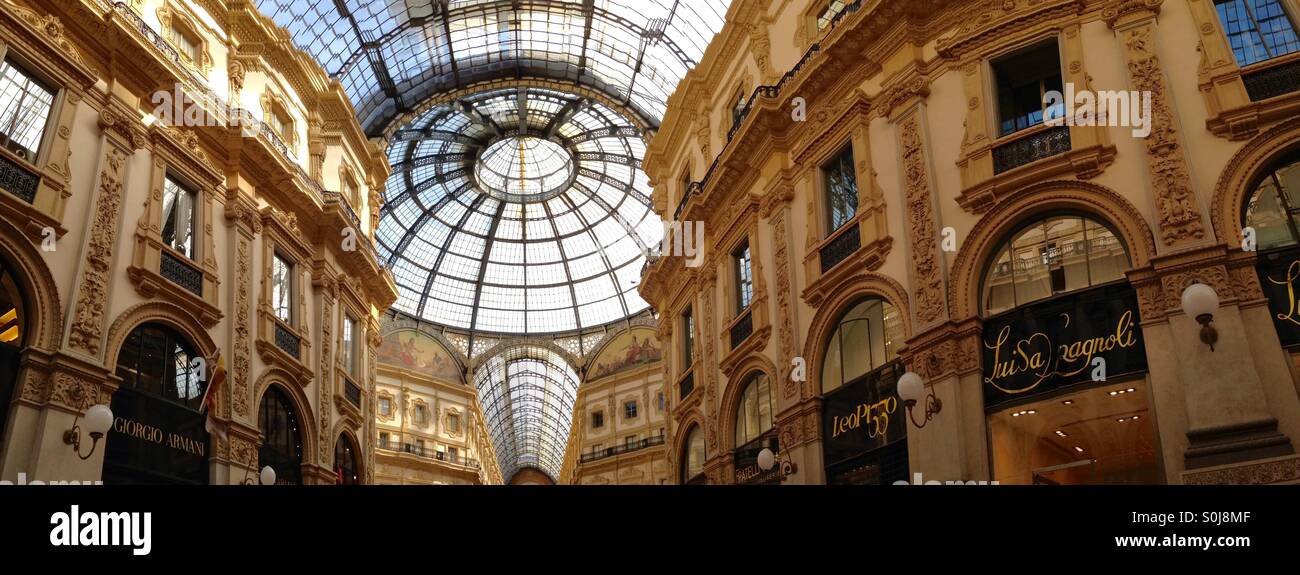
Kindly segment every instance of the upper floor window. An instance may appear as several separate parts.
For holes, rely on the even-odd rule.
[[[1247,204],[1245,212],[1245,225],[1254,229],[1257,249],[1264,250],[1300,244],[1300,153],[1281,161],[1280,166],[1267,174],[1259,183]]]
[[[904,341],[902,318],[897,308],[885,300],[874,298],[868,298],[853,305],[840,319],[835,331],[826,345],[821,374],[822,393],[827,393],[881,367],[897,357],[897,350]]]
[[[387,432],[380,432],[379,437],[380,447],[386,449],[390,446],[390,434]]]
[[[665,409],[666,403],[665,395],[662,391],[657,393],[656,399],[658,411],[662,412]]]
[[[414,406],[414,414],[413,418],[415,423],[420,426],[426,425],[428,419],[427,414],[427,407],[421,403]]]
[[[1297,36],[1293,20],[1289,16],[1281,0],[1215,0],[1215,7],[1239,66],[1245,66],[1295,52],[1300,50],[1300,40]]]
[[[634,447],[638,440],[638,436],[634,434],[635,435],[630,435],[625,437],[625,446],[629,448]]]
[[[751,253],[748,242],[733,253],[735,277],[737,313],[741,313],[750,306],[753,295],[753,277]]]
[[[455,434],[460,432],[460,415],[457,413],[451,413],[447,415],[447,431],[450,433]]]
[[[682,352],[683,356],[683,369],[688,369],[694,362],[693,354],[694,350],[694,338],[695,324],[693,316],[693,310],[688,307],[682,315],[683,343],[683,347]]]
[[[737,447],[744,445],[754,440],[772,428],[772,410],[769,379],[766,374],[759,373],[751,377],[741,396],[736,414],[735,443]]]
[[[168,247],[189,258],[195,259],[196,255],[194,247],[195,192],[169,175],[165,178],[162,211],[162,239]]]
[[[625,402],[624,409],[625,407],[625,419],[631,419],[636,418],[638,414],[638,406],[635,400],[631,401]]]
[[[272,279],[272,305],[275,316],[288,323],[292,323],[292,318],[293,266],[277,253],[273,256]]]
[[[278,137],[288,145],[292,145],[294,141],[293,134],[293,125],[291,117],[281,106],[276,105],[271,108],[267,118],[267,123],[275,134]]]
[[[829,230],[833,232],[845,225],[855,216],[858,202],[858,192],[852,147],[848,145],[841,153],[822,168],[829,221]]]
[[[1057,41],[1053,39],[993,61],[992,66],[997,88],[999,132],[1001,137],[1044,123],[1046,117],[1045,96],[1050,91],[1063,91],[1060,55]]]
[[[42,141],[55,96],[54,91],[8,59],[0,65],[0,145],[34,163]]]
[[[381,415],[385,417],[390,417],[392,413],[392,400],[387,397],[380,397],[378,403],[378,410]]]
[[[345,314],[343,326],[343,341],[342,350],[345,369],[349,375],[355,376],[356,364],[356,343],[355,336],[357,321],[352,318],[351,315]]]
[[[168,40],[181,56],[187,59],[191,62],[196,63],[200,61],[202,41],[191,31],[177,24],[173,19],[173,23],[168,30]]]
[[[591,427],[594,429],[603,427],[604,420],[603,415],[603,411],[596,411],[591,413]]]
[[[852,3],[847,0],[832,0],[818,13],[817,20],[817,27],[818,31],[824,30],[829,27],[836,17],[843,12]]]
[[[732,115],[732,125],[733,127],[740,123],[744,117],[745,110],[748,104],[743,88],[738,88],[734,99],[734,103],[731,111]]]
[[[1069,292],[1122,279],[1130,266],[1126,246],[1112,231],[1103,224],[1089,218],[1075,215],[1049,217],[1029,224],[1011,236],[1000,248],[985,275],[983,291],[983,307],[986,315],[991,315],[1033,302]]]

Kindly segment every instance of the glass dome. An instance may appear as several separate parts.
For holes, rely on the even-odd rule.
[[[607,106],[580,96],[536,88],[508,88],[479,93],[431,108],[394,133],[388,154],[393,170],[387,184],[377,239],[379,254],[393,271],[400,292],[395,309],[417,318],[457,329],[502,334],[558,333],[608,324],[648,308],[636,291],[648,247],[657,245],[663,233],[662,221],[651,212],[650,187],[639,166],[645,150],[639,131],[628,119]]]

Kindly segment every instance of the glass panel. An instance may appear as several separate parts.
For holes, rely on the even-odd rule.
[[[1297,37],[1292,21],[1278,0],[1216,0],[1215,4],[1220,21],[1239,65],[1246,66],[1300,50],[1300,41]]]
[[[850,145],[836,159],[823,168],[827,201],[827,208],[830,219],[829,229],[834,232],[850,221],[855,216],[858,200],[858,191],[852,149]]]
[[[169,176],[165,180],[162,211],[162,237],[167,246],[190,259],[195,259],[194,238],[195,193]]]
[[[744,311],[750,304],[752,300],[753,284],[751,254],[748,244],[734,254],[734,261],[736,277],[737,303],[737,314]]]
[[[350,374],[355,375],[355,355],[356,345],[354,333],[356,322],[349,316],[345,316],[343,328],[343,356],[346,371]]]
[[[861,301],[845,312],[828,343],[822,366],[822,392],[827,393],[872,371],[897,358],[897,349],[903,342],[902,320],[897,308],[883,300],[872,298]]]
[[[992,63],[997,82],[1000,134],[1004,136],[1043,123],[1045,118],[1044,95],[1051,90],[1061,91],[1063,87],[1057,41],[1053,40],[1047,43]]]
[[[735,445],[740,446],[748,443],[772,428],[772,408],[771,404],[769,380],[765,374],[758,374],[751,379],[741,396],[736,417],[735,440]]]
[[[259,468],[270,466],[276,473],[276,484],[301,484],[302,444],[301,433],[296,414],[289,399],[278,387],[272,386],[265,391],[259,412],[259,428],[264,438],[259,453]]]
[[[44,133],[54,98],[54,93],[7,59],[0,67],[0,143],[34,163]]]
[[[684,471],[683,483],[703,473],[703,466],[707,457],[705,447],[704,437],[697,425],[688,434]]]
[[[273,258],[272,281],[272,306],[276,317],[286,322],[292,322],[292,266],[276,254]]]
[[[1297,234],[1300,212],[1297,208],[1300,204],[1296,201],[1300,195],[1300,161],[1288,161],[1276,170],[1263,178],[1245,207],[1245,225],[1254,229],[1257,249],[1264,250],[1295,245],[1300,238]]]
[[[985,273],[982,302],[986,317],[1042,299],[1123,279],[1130,266],[1127,250],[1120,238],[1100,222],[1080,216],[1058,216],[1032,223],[1013,235],[1005,248],[997,253]]]

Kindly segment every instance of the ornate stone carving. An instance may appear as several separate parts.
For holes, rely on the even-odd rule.
[[[248,415],[251,342],[251,313],[250,293],[252,289],[251,252],[250,241],[240,236],[237,241],[235,301],[235,314],[233,321],[235,336],[235,344],[233,352],[233,406],[235,414],[242,418]]]
[[[718,453],[718,439],[715,418],[717,375],[716,325],[715,320],[714,296],[716,277],[710,262],[705,264],[710,266],[703,285],[703,330],[701,334],[704,342],[703,382],[705,387],[705,400],[703,424],[708,448],[711,453]]]
[[[65,35],[63,25],[60,19],[52,15],[41,16],[11,0],[4,0],[2,4],[7,11],[17,14],[19,18],[41,32],[43,40],[51,44],[70,60],[85,67],[86,63],[75,46]]]
[[[773,229],[774,255],[776,279],[777,326],[779,347],[778,352],[779,361],[775,375],[786,400],[791,400],[799,396],[799,385],[792,379],[790,371],[794,356],[795,342],[791,296],[792,289],[790,277],[786,214],[785,207],[779,207],[773,212],[771,222]]]
[[[319,407],[318,430],[320,458],[321,465],[329,465],[332,443],[329,436],[330,432],[329,423],[332,417],[331,402],[331,396],[333,384],[333,370],[331,366],[331,328],[334,321],[334,300],[331,294],[335,288],[331,285],[332,281],[327,278],[323,296],[321,300],[321,344],[318,389]]]
[[[929,179],[920,131],[920,116],[912,115],[903,121],[901,126],[902,142],[902,160],[906,193],[909,239],[912,249],[914,291],[915,295],[913,299],[918,326],[925,326],[945,316],[945,298]]]
[[[1199,240],[1205,235],[1200,209],[1195,195],[1169,99],[1162,65],[1155,51],[1151,35],[1154,25],[1154,18],[1138,26],[1123,32],[1130,79],[1136,89],[1151,94],[1152,103],[1151,120],[1152,132],[1145,141],[1149,164],[1150,181],[1160,220],[1160,236],[1165,245],[1172,246]]]
[[[87,249],[85,266],[73,312],[73,322],[70,330],[69,345],[96,357],[100,354],[103,334],[104,315],[114,254],[114,241],[117,237],[119,216],[122,198],[126,154],[115,146],[109,145],[104,157],[94,215],[90,232],[89,245]]]

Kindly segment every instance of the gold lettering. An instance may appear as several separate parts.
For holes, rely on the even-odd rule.
[[[1296,260],[1291,263],[1288,269],[1286,279],[1281,281],[1276,280],[1271,277],[1268,278],[1270,282],[1276,285],[1284,285],[1287,287],[1288,301],[1288,310],[1286,314],[1277,314],[1276,318],[1280,320],[1288,321],[1295,324],[1300,325],[1300,320],[1297,315],[1297,303],[1295,280],[1300,277],[1300,260]]]

